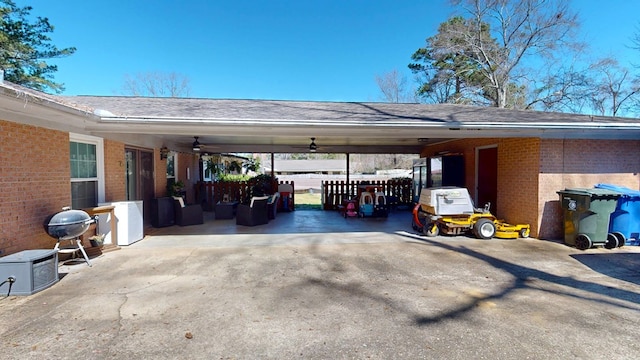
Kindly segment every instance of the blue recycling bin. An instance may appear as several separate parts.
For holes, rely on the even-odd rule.
[[[625,187],[608,184],[596,184],[596,188],[611,190],[621,193],[621,197],[618,198],[615,211],[611,214],[609,228],[610,233],[616,236],[620,245],[640,245],[640,191],[630,189]]]

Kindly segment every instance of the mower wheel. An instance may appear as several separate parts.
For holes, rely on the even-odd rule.
[[[496,232],[496,227],[492,220],[484,218],[481,218],[474,224],[473,231],[477,238],[484,239],[489,239],[493,238]]]
[[[530,229],[528,228],[522,228],[519,232],[519,236],[522,238],[528,238],[530,234]]]
[[[430,236],[431,237],[439,235],[439,229],[438,224],[434,222],[434,223],[429,224],[427,225],[423,228],[423,232],[426,236]]]

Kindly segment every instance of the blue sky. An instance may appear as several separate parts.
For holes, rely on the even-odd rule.
[[[32,15],[47,17],[56,28],[51,37],[58,47],[76,46],[77,51],[73,56],[55,61],[59,68],[54,80],[65,84],[65,95],[121,95],[125,75],[154,71],[180,73],[190,78],[191,97],[336,101],[380,101],[381,97],[374,76],[396,69],[411,76],[407,68],[412,53],[423,45],[426,38],[436,33],[438,26],[453,13],[447,0],[253,0],[180,0],[15,0],[19,6],[32,5]],[[572,5],[581,18],[581,37],[589,44],[594,57],[616,56],[627,66],[631,60],[640,65],[640,51],[628,49],[632,35],[640,29],[640,1],[618,0],[573,0]]]

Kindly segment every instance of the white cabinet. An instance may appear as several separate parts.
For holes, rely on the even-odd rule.
[[[101,203],[100,206],[114,206],[115,219],[112,219],[111,214],[100,214],[98,222],[98,232],[106,234],[104,244],[113,244],[111,229],[111,222],[116,220],[117,241],[117,245],[129,245],[144,238],[143,211],[143,201],[121,201],[119,202]]]

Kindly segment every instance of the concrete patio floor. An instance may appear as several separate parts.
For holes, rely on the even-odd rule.
[[[580,251],[556,242],[531,239],[505,240],[480,240],[467,237],[444,237],[426,238],[412,233],[409,212],[393,212],[388,219],[344,219],[334,212],[299,211],[281,214],[267,225],[250,228],[236,226],[234,220],[207,220],[203,225],[154,229],[144,240],[93,259],[93,267],[82,264],[60,266],[61,280],[51,287],[30,296],[0,297],[0,333],[3,359],[289,359],[293,358],[316,359],[632,359],[640,353],[640,247]]]

